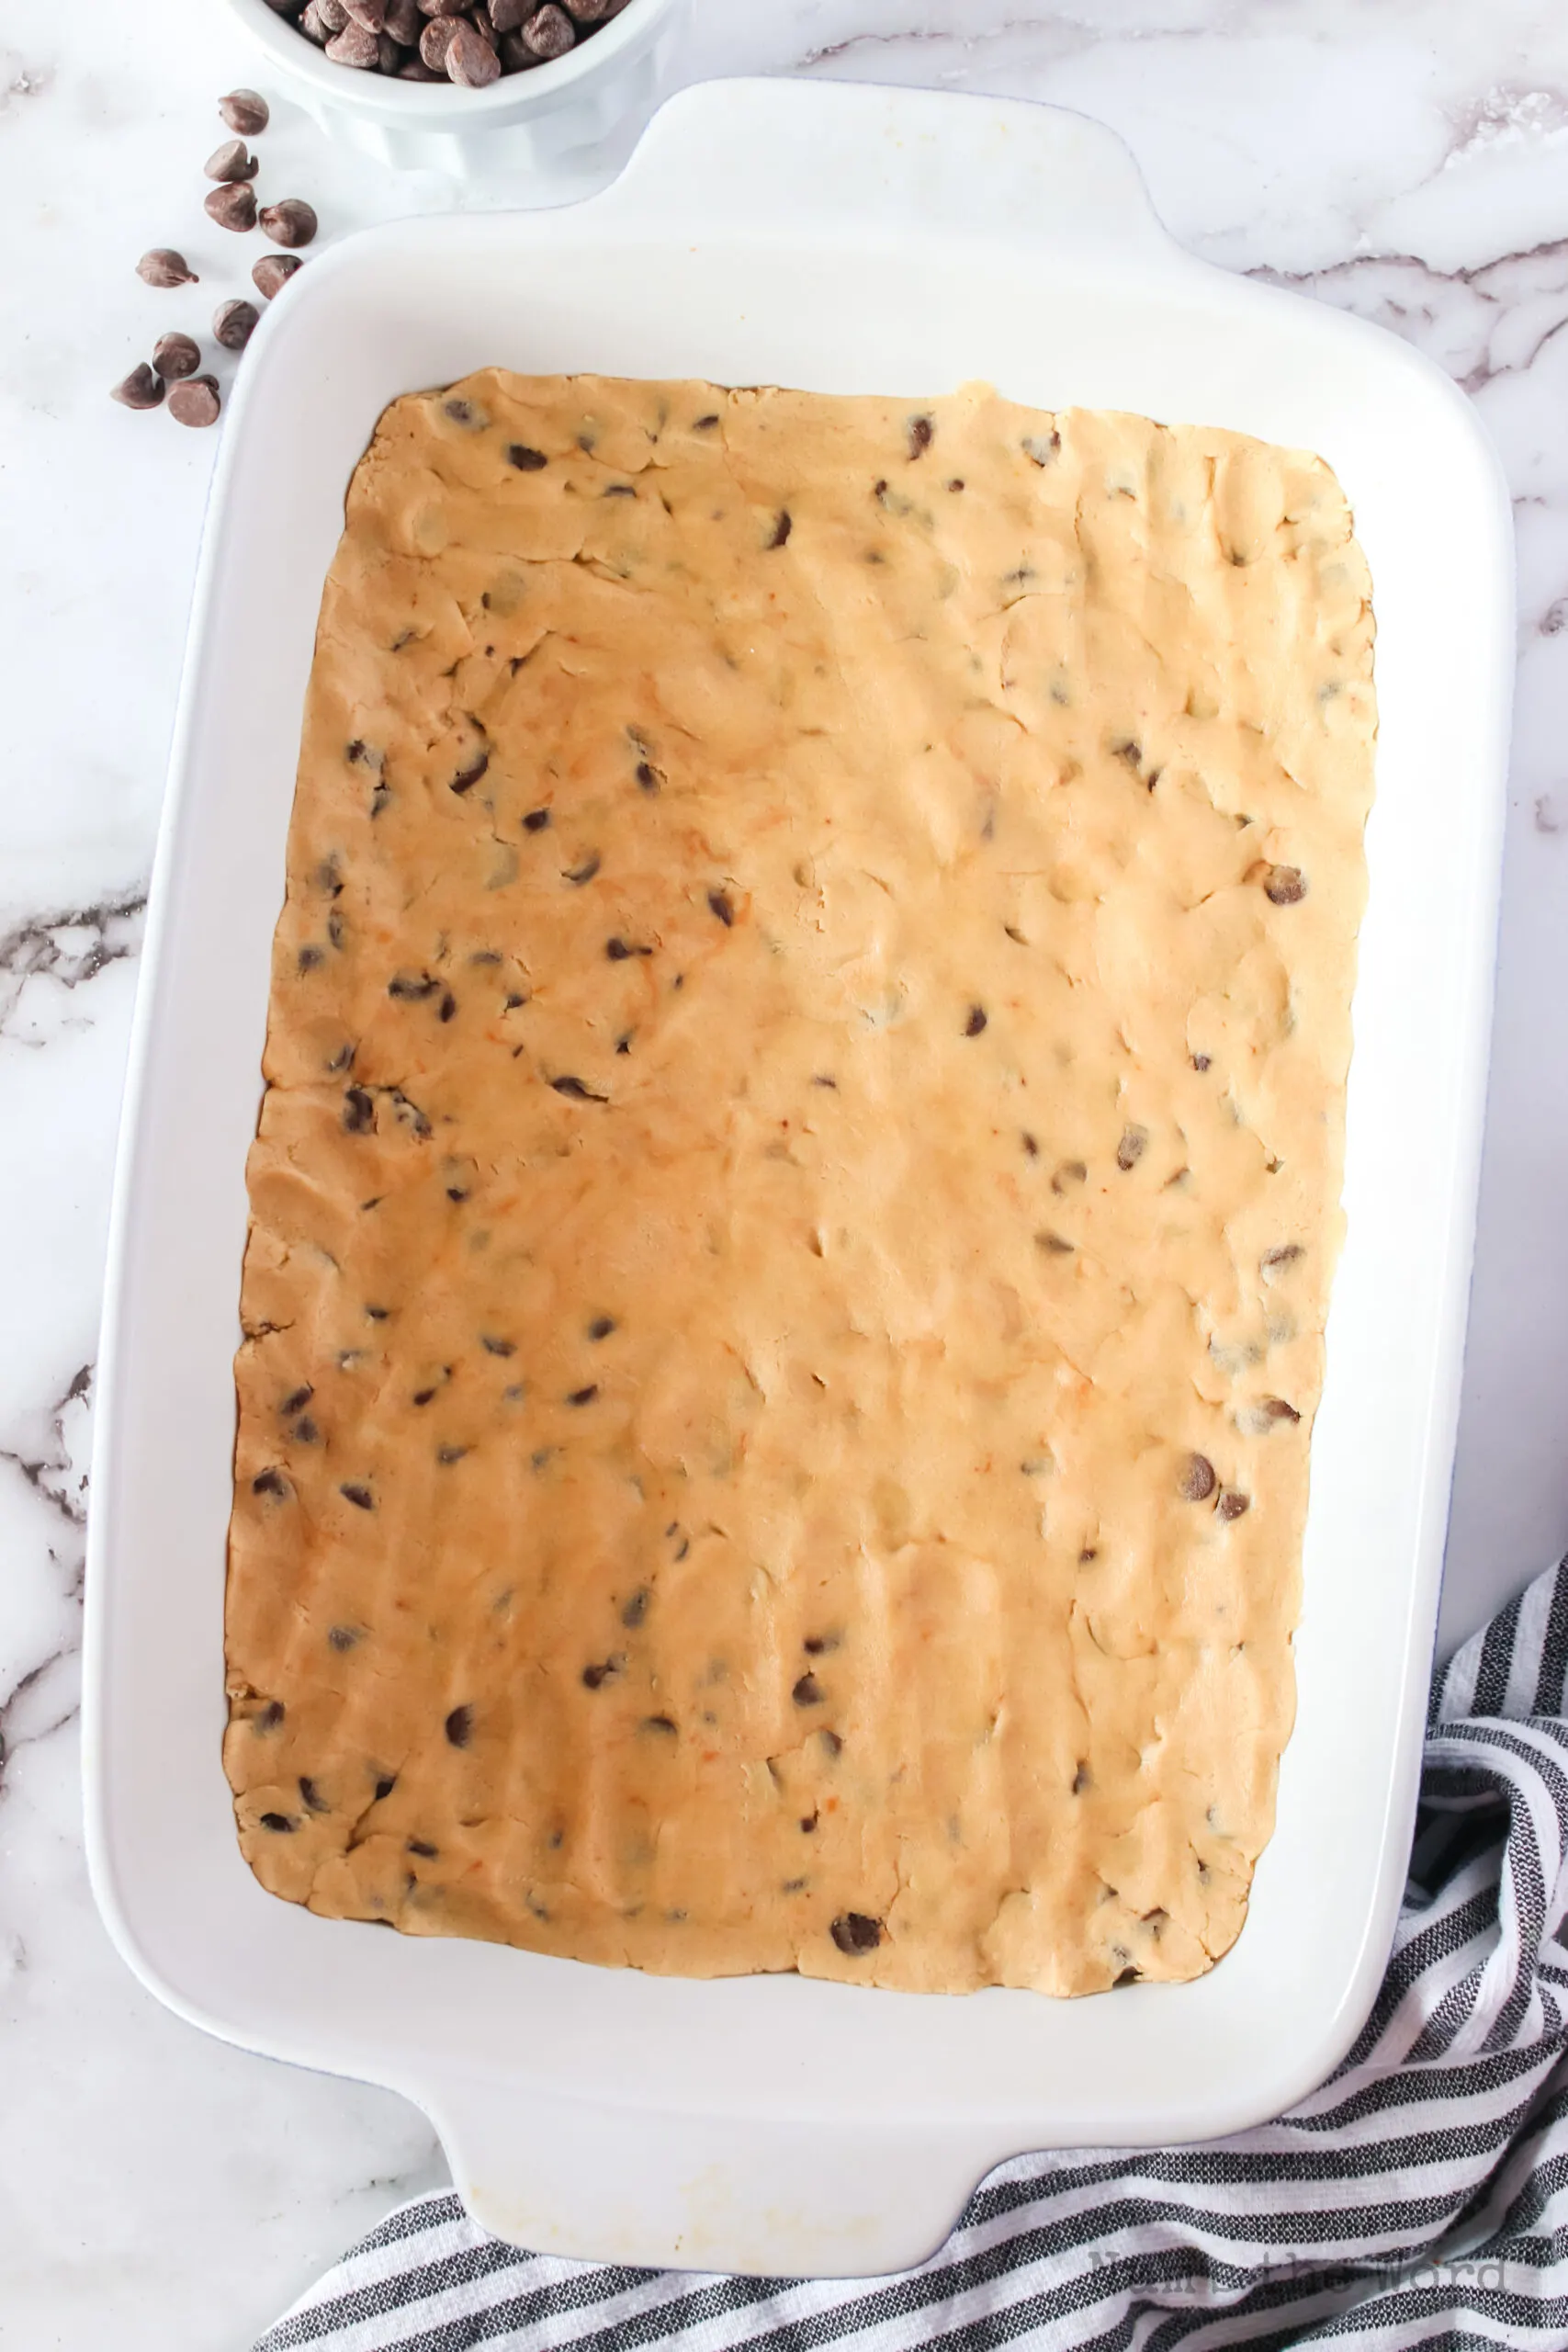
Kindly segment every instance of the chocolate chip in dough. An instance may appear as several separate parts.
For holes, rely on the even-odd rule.
[[[259,167],[258,159],[248,152],[244,140],[237,138],[221,144],[208,159],[203,168],[205,176],[219,183],[237,183],[254,180]]]
[[[262,209],[258,217],[263,231],[274,243],[292,249],[309,244],[316,235],[319,224],[317,213],[306,201],[295,198],[286,198],[277,203]]]
[[[297,1823],[288,1816],[270,1810],[260,1816],[260,1826],[274,1834],[292,1834],[297,1828]]]
[[[451,781],[449,788],[454,795],[461,797],[484,776],[490,764],[489,751],[481,751],[462,768]]]
[[[362,1484],[350,1482],[340,1486],[339,1492],[355,1507],[367,1512],[374,1509],[374,1498],[369,1489]]]
[[[789,540],[793,526],[793,517],[787,510],[780,510],[776,514],[772,534],[765,543],[766,550],[771,551],[782,548]]]
[[[111,397],[120,404],[138,412],[150,410],[161,404],[165,397],[165,387],[160,376],[146,363],[141,363],[112,390]]]
[[[1206,1072],[1212,1066],[1212,1057],[1206,1054],[1197,1053],[1190,1056],[1191,1068],[1199,1073]]]
[[[282,1702],[271,1700],[255,1719],[255,1730],[264,1734],[272,1732],[285,1720],[286,1709]]]
[[[1089,1766],[1083,1762],[1079,1762],[1077,1767],[1071,1787],[1071,1792],[1076,1795],[1085,1792],[1091,1786],[1091,1777]]]
[[[334,1625],[329,1629],[328,1639],[331,1647],[337,1653],[346,1653],[356,1645],[359,1636],[355,1628],[343,1625]]]
[[[614,1655],[601,1663],[591,1663],[581,1670],[581,1679],[584,1687],[592,1690],[599,1690],[605,1681],[618,1676],[626,1661],[618,1655]]]
[[[568,1074],[549,1080],[551,1090],[568,1098],[584,1102],[605,1102],[609,1098],[590,1090],[579,1077]]]
[[[270,114],[266,101],[255,91],[246,88],[239,88],[220,97],[217,105],[220,119],[231,130],[247,139],[259,135],[269,125]]]
[[[258,216],[254,191],[247,182],[226,182],[213,188],[204,199],[204,209],[210,219],[220,227],[238,233],[247,232],[255,227]]]
[[[859,1956],[877,1948],[883,1939],[884,1930],[883,1923],[871,1916],[851,1911],[835,1917],[830,1927],[832,1940],[840,1951],[849,1956]]]
[[[281,1471],[276,1468],[267,1468],[256,1475],[252,1481],[252,1492],[285,1499],[291,1491],[288,1482]]]
[[[734,921],[734,910],[732,902],[726,892],[716,889],[710,889],[707,894],[707,904],[710,910],[726,928],[732,927]]]
[[[645,1622],[651,1598],[650,1589],[646,1587],[641,1587],[628,1598],[620,1611],[620,1623],[629,1630],[637,1630]]]
[[[372,1131],[375,1124],[373,1098],[364,1088],[352,1087],[344,1093],[342,1123],[346,1132],[359,1134]]]
[[[984,1008],[977,1004],[971,1006],[965,1021],[964,1035],[967,1037],[975,1037],[983,1033],[987,1026],[988,1017]]]
[[[671,1736],[678,1736],[678,1728],[673,1719],[661,1713],[645,1717],[640,1727],[644,1730]]]
[[[614,1318],[607,1316],[600,1316],[592,1320],[588,1327],[588,1336],[590,1340],[597,1342],[613,1334],[616,1328]]]
[[[506,452],[508,462],[516,469],[526,472],[543,470],[548,462],[546,454],[528,445],[512,443]]]
[[[1119,1169],[1124,1172],[1130,1171],[1143,1156],[1149,1140],[1147,1131],[1140,1126],[1129,1125],[1124,1130],[1117,1148],[1116,1162]]]
[[[1217,1483],[1216,1474],[1211,1462],[1201,1454],[1195,1452],[1188,1455],[1179,1480],[1179,1492],[1183,1499],[1195,1502],[1205,1500],[1214,1492]]]
[[[319,1814],[331,1812],[331,1805],[321,1794],[313,1780],[307,1775],[299,1777],[299,1784],[301,1799],[309,1812]]]
[[[568,1405],[576,1408],[584,1407],[595,1400],[599,1394],[598,1384],[590,1384],[568,1394],[565,1400]]]
[[[792,1689],[792,1700],[796,1706],[804,1708],[822,1703],[825,1697],[824,1691],[813,1674],[807,1671],[797,1679]]]
[[[1308,885],[1301,868],[1287,865],[1275,865],[1265,867],[1261,878],[1265,895],[1273,905],[1283,907],[1299,903],[1307,894]]]
[[[213,333],[220,345],[226,349],[240,350],[247,344],[259,320],[259,313],[254,304],[244,300],[231,300],[220,307],[213,318]]]
[[[461,1704],[452,1710],[445,1719],[445,1735],[449,1744],[457,1748],[467,1747],[470,1738],[473,1724],[473,1710],[469,1705]]]
[[[279,1408],[280,1414],[286,1419],[300,1412],[312,1398],[314,1392],[311,1385],[306,1384],[295,1389],[284,1399]]]
[[[575,867],[567,869],[562,876],[568,883],[576,887],[582,887],[594,878],[601,869],[602,861],[598,853],[592,853]]]
[[[928,415],[917,414],[909,420],[908,429],[908,453],[911,463],[922,457],[931,445],[934,435],[933,420]]]
[[[551,810],[547,808],[538,808],[526,813],[523,820],[524,830],[530,833],[536,833],[549,828],[551,821]]]
[[[148,284],[163,291],[200,281],[190,268],[184,256],[175,249],[156,248],[144,253],[136,266],[137,274]]]
[[[1216,1506],[1217,1515],[1224,1521],[1233,1521],[1244,1515],[1250,1509],[1250,1497],[1235,1489],[1225,1489],[1220,1494]]]
[[[649,794],[657,794],[660,788],[661,779],[659,772],[647,759],[639,762],[635,771],[637,782],[640,789]]]
[[[195,374],[200,366],[200,348],[193,338],[184,333],[172,333],[160,337],[153,350],[152,365],[166,383],[184,379]]]
[[[389,1774],[377,1777],[374,1783],[374,1798],[376,1802],[382,1802],[393,1792],[397,1783],[397,1774]]]

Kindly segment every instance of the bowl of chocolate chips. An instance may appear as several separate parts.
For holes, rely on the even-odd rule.
[[[659,103],[691,0],[229,0],[291,96],[329,133],[393,166],[439,169],[462,177],[496,174],[575,175],[627,151]]]

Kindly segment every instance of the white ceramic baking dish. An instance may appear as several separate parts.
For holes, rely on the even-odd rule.
[[[312,262],[256,334],[227,427],[200,568],[139,1011],[115,1210],[90,1546],[85,1764],[97,1900],[130,1965],[180,2015],[254,2050],[397,2086],[433,2116],[471,2211],[500,2235],[570,2255],[758,2272],[865,2273],[914,2262],[939,2243],[976,2179],[1010,2153],[1059,2144],[1158,2143],[1221,2134],[1272,2115],[1326,2075],[1364,2019],[1386,1954],[1404,1874],[1444,1537],[1483,1103],[1512,641],[1509,513],[1495,462],[1468,406],[1441,375],[1397,341],[1340,314],[1197,264],[1166,240],[1121,144],[1081,118],[1024,105],[852,86],[756,81],[688,89],[658,116],[625,178],[601,198],[566,211],[411,221],[363,234]],[[1382,734],[1348,1115],[1348,1239],[1335,1293],[1306,1547],[1299,1717],[1247,1924],[1234,1951],[1203,1981],[1061,2004],[1021,1991],[931,1999],[779,1977],[705,1984],[610,1972],[469,1941],[418,1940],[320,1919],[263,1894],[239,1856],[221,1766],[223,1591],[244,1188],[299,729],[318,602],[351,470],[388,400],[490,363],[929,395],[979,377],[1028,402],[1100,404],[1232,427],[1324,452],[1348,491],[1376,585]]]

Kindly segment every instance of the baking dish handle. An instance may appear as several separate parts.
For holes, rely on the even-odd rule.
[[[437,2126],[459,2194],[472,2218],[498,2238],[538,2253],[628,2265],[776,2277],[864,2277],[911,2267],[943,2243],[976,2181],[998,2161],[996,2136],[970,2136],[947,2125],[931,2132],[838,2121],[772,2121],[612,2109],[573,2098],[511,2092],[499,2084],[469,2079],[412,2093]]]
[[[621,177],[598,201],[640,225],[670,218],[689,234],[694,186],[709,192],[718,230],[750,221],[774,234],[793,221],[852,222],[860,239],[869,220],[906,243],[911,236],[972,232],[994,245],[1093,254],[1143,247],[1165,257],[1178,251],[1156,219],[1132,153],[1111,130],[1073,111],[1042,104],[858,84],[779,78],[715,81],[690,85],[669,100],[649,127]]]

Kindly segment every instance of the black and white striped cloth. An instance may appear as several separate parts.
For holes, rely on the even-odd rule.
[[[1376,2009],[1349,2056],[1329,2083],[1279,2121],[1220,2143],[1156,2153],[1069,2152],[1009,2162],[980,2187],[942,2253],[912,2273],[864,2282],[784,2282],[592,2266],[523,2253],[487,2237],[448,2192],[397,2210],[266,2335],[255,2352],[463,2352],[479,2346],[539,2352],[811,2352],[843,2342],[854,2352],[1032,2345],[1052,2352],[1161,2352],[1235,2346],[1500,2346],[1551,2352],[1568,2345],[1568,1562],[1533,1583],[1453,1659],[1433,1691],[1416,1842],[1394,1949]]]

